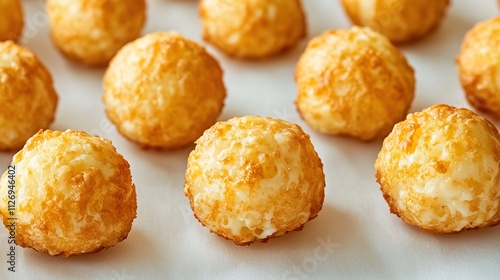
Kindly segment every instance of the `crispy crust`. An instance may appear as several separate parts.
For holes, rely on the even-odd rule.
[[[103,101],[106,106],[106,112],[111,121],[115,124],[122,135],[146,147],[152,147],[170,149],[182,147],[192,143],[202,135],[203,131],[215,123],[223,107],[226,92],[223,80],[223,72],[218,63],[203,47],[192,41],[185,39],[176,32],[150,34],[128,44],[115,56],[106,72],[103,83],[104,87]]]
[[[364,0],[341,0],[346,13],[354,25],[367,26],[381,33],[394,43],[404,43],[417,40],[424,37],[436,28],[444,17],[451,0],[372,0],[368,1]]]
[[[247,116],[223,122],[219,122],[205,132],[201,138],[197,140],[195,149],[189,156],[184,189],[196,218],[212,232],[232,241],[238,245],[248,245],[256,241],[266,242],[270,238],[282,236],[288,232],[301,230],[305,223],[317,216],[323,205],[325,181],[322,163],[308,137],[298,125],[275,119]]]
[[[10,40],[5,42],[0,42],[0,66],[0,102],[1,106],[0,115],[0,150],[5,151],[17,151],[25,144],[26,140],[34,134],[40,129],[47,128],[53,121],[57,106],[58,98],[53,86],[53,81],[51,75],[47,69],[34,53],[28,49],[17,45]]]
[[[301,0],[201,0],[199,10],[202,21],[203,38],[230,56],[247,59],[263,59],[283,52],[297,44],[307,34],[306,19]]]
[[[421,112],[408,115],[406,120],[396,125],[390,135],[385,139],[375,164],[377,182],[380,184],[382,193],[390,208],[391,213],[395,214],[408,224],[415,225],[426,231],[434,233],[454,233],[498,225],[500,221],[500,136],[495,126],[487,120],[467,109],[459,109],[445,105],[435,105]]]
[[[24,25],[23,12],[22,6],[20,0],[0,0],[0,42],[10,40],[14,41],[18,41],[22,33]]]
[[[500,16],[492,19],[479,23],[467,33],[462,44],[461,51],[457,58],[457,64],[461,83],[469,103],[476,108],[482,111],[489,113],[497,118],[500,118],[500,51],[497,49],[500,44]]]
[[[390,132],[394,124],[404,119],[414,97],[415,85],[414,71],[402,53],[397,49],[383,36],[366,28],[353,27],[349,29],[334,30],[328,31],[312,39],[305,50],[296,66],[295,78],[298,88],[296,104],[302,118],[313,128],[321,132],[336,135],[346,135],[367,141],[379,137],[384,137]]]
[[[52,40],[57,48],[69,59],[91,66],[103,66],[107,64],[119,49],[127,43],[139,37],[146,20],[146,0],[47,0],[47,10]]]
[[[113,246],[127,237],[136,214],[137,205],[135,187],[132,181],[128,162],[118,153],[109,140],[90,135],[84,132],[68,130],[64,132],[45,130],[41,130],[28,141],[22,150],[15,155],[11,164],[16,166],[15,184],[17,208],[15,212],[16,222],[16,244],[55,256],[59,255],[68,256],[98,252]],[[0,179],[0,211],[5,227],[12,221],[6,219],[11,216],[8,211],[7,203],[8,197],[8,175],[7,170]]]

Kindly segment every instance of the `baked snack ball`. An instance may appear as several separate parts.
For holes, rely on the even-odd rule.
[[[22,6],[20,0],[0,0],[0,42],[10,40],[17,41],[21,35],[24,26],[23,11]]]
[[[226,91],[223,82],[223,73],[217,61],[207,53],[203,47],[194,42],[189,40],[174,32],[150,34],[126,45],[113,59],[105,74],[104,81],[104,92],[103,101],[106,106],[106,112],[111,121],[116,125],[120,133],[129,139],[139,143],[144,146],[170,149],[182,147],[192,143],[208,128],[215,123],[223,107]]]
[[[342,0],[343,7],[351,21],[356,25],[369,27],[381,33],[387,37],[394,43],[400,43],[418,39],[426,35],[436,28],[439,23],[443,19],[450,0],[372,0],[368,1],[358,0]]]
[[[201,0],[199,9],[202,22],[203,38],[229,55],[240,58],[253,59],[265,58],[282,52],[298,43],[298,41],[306,36],[306,20],[301,0]]]
[[[119,49],[127,43],[139,37],[146,20],[146,4],[144,0],[47,0],[47,11],[51,36],[55,45],[66,57],[89,66],[99,66],[106,65]]]
[[[467,33],[462,44],[461,51],[457,58],[457,62],[460,80],[466,95],[467,99],[471,105],[478,109],[489,113],[499,118],[500,114],[500,51],[499,47],[500,43],[500,16],[495,18],[479,23]]]
[[[118,153],[109,140],[90,135],[81,131],[68,130],[64,132],[47,130],[40,131],[28,140],[24,148],[15,155],[12,161],[13,171],[6,171],[0,179],[0,210],[4,225],[8,228],[12,218],[17,218],[15,240],[16,244],[52,255],[61,255],[68,256],[98,252],[113,246],[127,237],[136,214],[137,205],[135,187],[132,181],[128,162]],[[8,194],[11,189],[14,193],[16,209],[8,212]]]
[[[40,129],[46,128],[53,122],[58,100],[58,96],[54,89],[51,75],[47,69],[34,53],[24,47],[17,45],[11,41],[0,42],[0,151],[7,151],[18,150],[25,144],[26,140],[34,134]]]
[[[351,27],[353,28],[328,31],[312,39],[297,63],[295,77],[298,88],[296,103],[298,109],[303,119],[313,128],[321,132],[329,134],[351,136],[365,141],[380,137],[385,137],[391,130],[393,125],[404,118],[414,97],[415,85],[414,71],[402,53],[397,49],[382,35],[367,28]]]
[[[426,231],[437,233],[455,233],[467,230],[493,226],[499,224],[500,217],[500,136],[494,125],[484,118],[467,109],[459,109],[446,105],[435,105],[420,112],[408,115],[406,120],[397,124],[384,142],[375,164],[376,176],[391,212],[397,215],[408,224],[415,225]]]
[[[298,125],[281,120],[254,116],[245,116],[217,123],[205,132],[196,142],[196,149],[189,154],[184,191],[189,200],[195,216],[202,224],[218,235],[231,240],[238,245],[248,245],[256,240],[265,241],[272,237],[278,237],[295,230],[301,230],[305,223],[317,216],[323,205],[325,181],[322,164],[309,138]]]

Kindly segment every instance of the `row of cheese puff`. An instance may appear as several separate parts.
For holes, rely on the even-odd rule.
[[[184,191],[196,218],[211,231],[239,245],[248,245],[255,241],[263,241],[302,229],[307,222],[317,217],[323,207],[326,185],[322,162],[314,148],[309,137],[298,125],[281,120],[254,116],[245,116],[219,122],[207,129],[196,142],[196,148],[189,154],[185,178]],[[10,237],[19,245],[52,255],[68,256],[98,252],[113,246],[127,237],[137,213],[136,188],[132,181],[129,163],[118,153],[109,140],[80,131],[61,131],[41,130],[28,140],[24,148],[15,155],[9,168],[0,178],[0,213]],[[433,233],[453,233],[499,225],[500,218],[500,135],[496,127],[486,119],[467,109],[460,109],[445,105],[435,105],[423,111],[408,115],[405,121],[396,124],[386,139],[375,163],[376,179],[392,212],[408,223]]]
[[[207,128],[214,124],[222,109],[226,95],[222,70],[218,62],[200,45],[174,32],[149,34],[126,44],[112,59],[104,77],[104,100],[107,115],[125,137],[146,147],[170,149],[182,147],[194,142]],[[415,87],[414,71],[402,53],[384,36],[370,29],[355,26],[349,29],[330,30],[312,39],[297,63],[295,77],[298,87],[296,105],[303,119],[313,128],[323,133],[347,135],[364,140],[387,136],[395,124],[404,118],[414,97]],[[0,65],[2,93],[0,99],[5,109],[1,112],[0,150],[17,150],[39,129],[46,128],[53,120],[58,100],[50,73],[33,53],[11,41],[0,43],[0,51],[5,62]],[[482,110],[500,116],[500,87],[497,74],[500,70],[500,52],[497,47],[500,42],[500,16],[478,24],[467,34],[457,61],[462,85],[471,104]]]
[[[322,162],[306,133],[296,124],[281,120],[254,116],[245,116],[219,122],[207,129],[196,142],[196,147],[189,155],[185,177],[184,191],[196,218],[211,231],[239,245],[248,245],[255,241],[263,241],[302,229],[308,221],[317,217],[323,206],[326,186]],[[9,168],[0,178],[0,213],[10,237],[19,245],[52,255],[68,256],[98,252],[113,246],[127,237],[137,212],[136,188],[132,181],[129,164],[116,150],[110,141],[81,131],[61,131],[41,130],[28,140],[24,148],[15,155]],[[454,233],[498,225],[500,221],[500,137],[497,128],[486,119],[467,109],[459,109],[445,105],[435,105],[423,111],[408,115],[405,121],[396,124],[386,139],[375,163],[376,177],[391,211],[407,223],[433,233]]]
[[[201,0],[199,6],[204,38],[228,54],[239,58],[263,58],[277,54],[293,46],[307,34],[306,14],[300,0]],[[139,36],[146,20],[146,0],[103,0],[99,1],[77,0],[47,0],[47,10],[52,38],[55,44],[67,57],[88,65],[105,65],[122,46]],[[382,33],[393,42],[404,42],[417,39],[425,35],[438,25],[446,10],[450,0],[421,0],[407,1],[379,0],[375,1],[341,0],[346,12],[355,25],[368,26]],[[9,39],[16,41],[22,35],[23,21],[20,0],[0,0],[0,42]]]

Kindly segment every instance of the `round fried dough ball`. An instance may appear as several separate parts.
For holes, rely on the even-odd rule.
[[[383,36],[367,28],[352,27],[348,29],[328,31],[312,39],[297,64],[295,77],[298,87],[298,93],[296,104],[303,119],[313,128],[324,133],[338,135],[346,135],[365,140],[370,140],[377,137],[386,136],[391,130],[394,124],[404,119],[414,97],[415,85],[414,71],[402,53],[397,49]]]
[[[21,35],[24,26],[23,13],[21,2],[20,0],[0,0],[0,42],[3,41],[10,40],[17,41]]]
[[[184,38],[176,32],[150,34],[128,44],[115,56],[106,72],[104,79],[104,95],[103,99],[108,117],[115,124],[122,135],[147,147],[153,147],[170,149],[182,147],[193,143],[205,130],[215,123],[222,109],[226,93],[223,81],[223,73],[217,61],[205,51],[203,47],[194,42]]]
[[[46,128],[53,122],[58,100],[58,96],[54,89],[51,75],[47,69],[34,53],[26,48],[17,45],[11,41],[0,42],[0,150],[5,151],[18,150],[25,144],[26,140],[34,134],[40,129]]]
[[[47,0],[47,11],[52,39],[55,45],[66,57],[89,66],[95,66],[106,65],[119,49],[127,43],[139,37],[146,19],[146,4],[144,0]]]
[[[405,121],[398,123],[384,142],[375,164],[376,177],[381,187],[383,195],[390,207],[390,211],[407,223],[417,226],[426,231],[437,233],[453,233],[497,225],[500,220],[500,136],[494,125],[482,117],[467,109],[459,109],[445,105],[435,105],[421,112],[410,114]]]
[[[67,256],[98,252],[113,246],[127,237],[136,214],[137,205],[135,187],[132,181],[128,162],[118,153],[109,140],[90,135],[84,132],[68,130],[64,132],[47,130],[40,131],[28,140],[24,148],[15,155],[11,164],[15,169],[9,168],[0,179],[0,210],[4,224],[7,229],[12,217],[16,217],[16,244],[52,255],[61,255]],[[12,183],[17,209],[8,212],[8,194]]]
[[[203,38],[229,55],[241,58],[254,59],[265,58],[280,53],[293,46],[306,35],[306,20],[301,0],[200,0],[200,13],[202,20]]]
[[[418,39],[430,33],[441,21],[449,4],[450,0],[372,0],[368,1],[358,0],[342,0],[343,7],[351,20],[355,25],[370,27],[388,37],[392,42],[397,43],[405,42]]]
[[[466,94],[467,99],[471,105],[480,110],[490,113],[500,119],[500,16],[478,24],[467,33],[463,42],[460,53],[457,58],[460,80]]]
[[[247,245],[257,240],[266,241],[272,237],[278,237],[295,230],[301,230],[305,223],[317,216],[323,205],[325,180],[321,162],[309,138],[298,125],[281,120],[252,116],[246,116],[217,123],[205,132],[196,142],[196,149],[189,155],[185,181],[184,194],[188,197],[196,218],[213,232],[240,245]]]

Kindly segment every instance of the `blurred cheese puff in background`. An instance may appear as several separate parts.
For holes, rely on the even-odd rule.
[[[401,43],[416,40],[422,38],[436,28],[444,16],[450,0],[348,0],[341,0],[343,6],[352,23],[356,25],[369,27],[381,33],[387,37],[394,43]]]
[[[23,12],[22,5],[20,0],[0,0],[0,42],[8,40],[17,41],[21,36],[24,24],[23,16]]]
[[[0,150],[5,151],[16,151],[24,145],[27,139],[37,132],[38,130],[47,128],[54,120],[58,102],[58,96],[54,88],[52,77],[49,71],[34,53],[28,49],[20,46],[11,41],[0,42]]]
[[[145,0],[51,0],[47,0],[47,11],[51,36],[54,44],[66,57],[83,64],[91,66],[101,66],[106,65],[119,49],[127,43],[139,37],[146,20],[146,4]]]
[[[253,59],[265,58],[280,53],[293,46],[306,35],[306,20],[301,0],[201,0],[199,9],[202,21],[202,30],[204,39],[229,55],[240,58]]]
[[[457,58],[457,62],[460,80],[466,95],[466,97],[470,104],[481,111],[489,113],[495,117],[500,119],[500,16],[495,18],[479,23],[472,28],[466,35],[462,44],[461,51]]]

